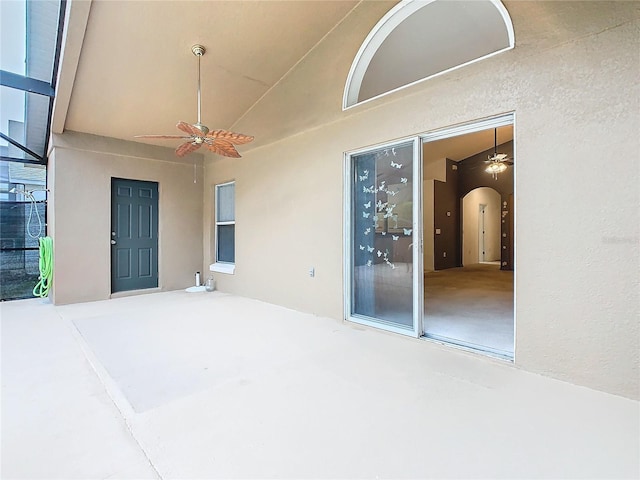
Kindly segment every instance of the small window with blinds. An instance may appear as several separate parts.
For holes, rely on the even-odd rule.
[[[216,245],[215,249],[216,255],[216,265],[220,264],[220,271],[225,271],[225,273],[233,273],[233,270],[226,271],[235,264],[235,182],[230,182],[224,184],[216,185],[215,190],[215,225]]]

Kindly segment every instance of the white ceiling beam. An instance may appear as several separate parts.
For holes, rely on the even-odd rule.
[[[53,111],[51,129],[52,133],[61,134],[64,130],[66,119],[83,43],[91,6],[92,0],[68,0],[67,5],[63,42],[61,53]]]

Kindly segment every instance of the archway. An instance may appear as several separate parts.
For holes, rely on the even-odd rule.
[[[495,262],[499,264],[501,257],[501,195],[495,189],[488,187],[479,187],[466,194],[462,200],[462,265],[467,266],[479,263]]]

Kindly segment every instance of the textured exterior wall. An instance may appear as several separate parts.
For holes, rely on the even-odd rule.
[[[515,111],[516,189],[516,367],[633,398],[639,398],[639,297],[638,270],[639,140],[639,28],[637,2],[505,2],[515,26],[516,49],[343,112],[340,108],[345,78],[358,47],[386,7],[365,1],[233,128],[257,136],[241,160],[207,159],[205,207],[205,262],[212,262],[211,212],[213,184],[236,179],[237,217],[237,267],[235,276],[217,274],[220,289],[335,318],[343,317],[343,168],[345,151],[511,111]],[[313,265],[317,276],[311,279],[306,272]]]
[[[53,187],[50,198],[49,219],[54,245],[54,273],[52,298],[55,304],[63,304],[108,299],[111,294],[110,275],[111,177],[159,182],[159,290],[173,290],[193,285],[194,272],[201,269],[202,249],[202,178],[198,184],[193,184],[193,164],[178,162],[172,150],[163,148],[70,132],[63,135],[55,135],[49,170],[50,183]],[[194,160],[201,162],[197,155]]]

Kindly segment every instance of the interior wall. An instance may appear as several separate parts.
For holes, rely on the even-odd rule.
[[[459,218],[460,208],[458,193],[459,174],[456,162],[446,158],[446,178],[444,182],[436,180],[434,186],[434,270],[460,267],[460,222]]]
[[[442,182],[446,181],[446,158],[441,158],[423,162],[423,266],[424,271],[431,271],[435,270],[434,261],[434,239],[435,233],[434,206],[435,192],[434,181],[437,180]]]
[[[203,208],[201,155],[192,156],[190,160],[199,163],[199,183],[194,184],[193,163],[180,163],[171,149],[70,132],[61,135],[54,135],[49,168],[50,202],[48,220],[54,247],[54,265],[52,289],[52,299],[55,304],[63,304],[108,299],[111,295],[110,275],[111,185],[111,177],[159,182],[159,290],[181,289],[193,285],[195,272],[202,267],[202,212]]]
[[[501,198],[499,193],[488,187],[474,189],[462,198],[462,209],[463,229],[462,233],[463,253],[462,260],[463,266],[479,263],[479,254],[480,221],[479,204],[485,204],[485,261],[499,261],[501,254],[500,250],[501,210]]]
[[[425,272],[435,271],[434,260],[434,231],[435,227],[434,222],[434,179],[423,181],[423,268]]]
[[[639,23],[635,2],[541,2],[504,1],[515,27],[517,48],[342,112],[341,103],[345,80],[356,51],[381,14],[375,2],[363,2],[233,127],[237,131],[257,135],[256,144],[245,149],[241,160],[207,159],[206,233],[211,230],[211,185],[234,178],[237,182],[237,274],[217,276],[220,289],[335,318],[343,319],[343,278],[344,152],[507,112],[515,111],[516,181],[516,367],[638,399],[640,372],[639,292],[638,169],[634,167],[639,145]],[[316,266],[316,277],[307,276],[310,266]],[[204,240],[211,256],[210,234]],[[602,160],[616,158],[603,169]]]

